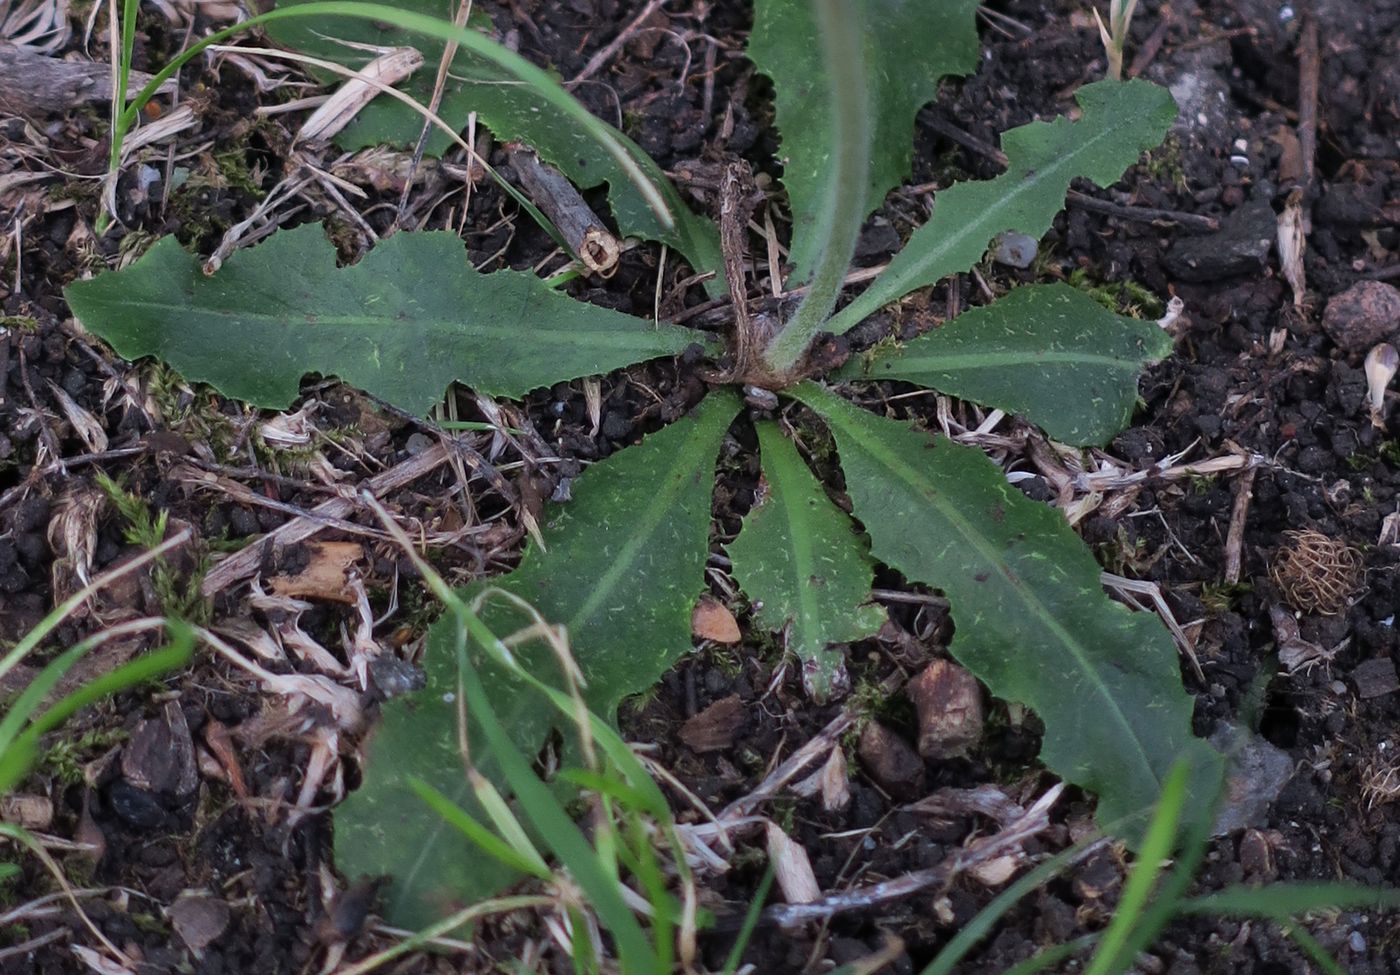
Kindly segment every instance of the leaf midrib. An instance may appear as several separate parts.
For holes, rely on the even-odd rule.
[[[193,309],[186,305],[147,301],[120,303],[124,309],[147,309],[183,315],[187,320],[202,317],[248,320],[285,329],[289,320],[302,319],[295,324],[308,326],[359,327],[375,329],[436,327],[446,331],[508,339],[518,339],[521,332],[518,324],[497,324],[448,320],[434,317],[402,319],[373,317],[362,315],[328,315],[299,311],[288,314],[222,310],[205,307]],[[665,330],[658,328],[649,331],[595,330],[572,325],[548,333],[551,340],[563,344],[590,346],[606,344],[611,348],[625,348],[651,336],[678,336],[669,330],[679,328],[674,325]],[[647,348],[657,348],[658,344],[648,341],[642,344]],[[306,315],[314,316],[314,322],[304,321]]]
[[[950,354],[943,353],[906,357],[893,354],[887,359],[874,362],[871,371],[882,368],[887,372],[902,373],[919,371],[932,372],[946,372],[954,369],[967,370],[1050,364],[1071,364],[1096,365],[1120,371],[1136,373],[1141,367],[1140,361],[1112,356],[1063,351],[1026,351]]]
[[[1045,620],[1047,627],[1070,652],[1073,659],[1088,676],[1100,696],[1108,703],[1115,722],[1133,743],[1140,763],[1153,781],[1160,781],[1141,742],[1112,694],[1089,662],[1082,644],[1071,635],[1041,601],[1024,584],[1002,572],[1003,578],[1036,618]],[[989,565],[1000,570],[1004,564],[982,534],[963,518],[961,514],[937,498],[937,492],[926,492],[919,472],[896,455],[889,454],[861,441],[843,416],[834,419],[845,428],[848,436],[855,444],[855,449],[864,452],[897,475],[944,518]],[[822,411],[822,416],[832,418],[830,413]]]
[[[662,491],[652,495],[653,501],[644,511],[644,516],[630,523],[635,527],[628,532],[628,538],[611,566],[599,579],[592,592],[567,624],[568,632],[572,634],[593,616],[598,607],[615,590],[622,575],[632,563],[642,547],[650,542],[663,517],[670,509],[673,501],[685,488],[689,479],[693,477],[696,465],[704,460],[702,448],[708,441],[706,423],[728,423],[725,417],[713,420],[708,417],[696,417],[685,445],[675,458],[675,465],[679,472],[677,476],[669,478]]]
[[[817,611],[815,596],[810,581],[813,577],[815,561],[811,525],[803,523],[803,492],[792,490],[793,484],[801,482],[800,471],[792,470],[791,465],[802,461],[796,454],[796,448],[789,445],[791,452],[775,450],[775,466],[786,469],[782,476],[787,489],[780,492],[783,496],[782,502],[787,515],[790,539],[794,556],[795,588],[798,597],[800,637],[797,644],[806,652],[812,631],[820,631],[820,625],[816,621]],[[782,433],[772,432],[771,437],[782,438]],[[825,647],[819,646],[812,649],[820,650]]]
[[[1038,188],[1069,166],[1093,146],[1116,133],[1116,124],[1079,143],[1075,149],[1036,173],[1034,177],[1017,179],[1012,188],[1002,196],[998,205],[984,212],[982,216],[962,226],[961,230],[945,236],[922,260],[911,263],[908,269],[893,275],[889,272],[877,278],[866,291],[829,321],[830,330],[836,334],[843,334],[885,304],[900,298],[918,285],[905,285],[909,280],[922,276],[921,271],[934,265],[950,250],[960,245],[980,227],[995,222],[997,215],[1010,207],[1007,203],[1020,199],[1033,188]],[[979,181],[983,185],[993,184],[1010,174],[1009,170],[989,181]],[[983,232],[981,239],[989,243],[995,233],[989,230]],[[1071,130],[1080,123],[1068,123]],[[956,185],[977,185],[965,183]]]

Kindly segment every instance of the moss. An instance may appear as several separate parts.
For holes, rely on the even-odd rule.
[[[151,570],[151,584],[165,614],[197,623],[208,622],[212,609],[211,602],[201,594],[202,579],[207,568],[207,557],[201,550],[195,570],[184,577],[174,571],[164,558],[158,559]],[[116,509],[123,522],[123,537],[129,543],[147,550],[156,547],[166,539],[168,512],[163,510],[154,515],[144,499],[137,494],[127,491],[122,483],[98,472],[97,483]]]
[[[76,737],[59,740],[42,753],[37,764],[38,771],[57,780],[65,786],[79,785],[84,781],[83,767],[98,755],[128,738],[127,732],[120,728],[90,730]]]
[[[157,235],[143,230],[133,229],[120,239],[118,245],[116,265],[118,269],[127,268],[139,260],[159,239]]]
[[[1144,168],[1145,173],[1156,183],[1160,185],[1170,184],[1179,191],[1184,193],[1189,191],[1183,164],[1183,150],[1179,137],[1175,134],[1170,134],[1161,145],[1147,153]]]
[[[1117,314],[1125,314],[1141,318],[1156,319],[1162,317],[1166,308],[1159,298],[1143,286],[1131,280],[1114,282],[1097,280],[1084,268],[1073,270],[1067,283],[1091,296],[1108,310]]]
[[[1252,591],[1252,586],[1244,582],[1230,583],[1221,582],[1217,583],[1202,583],[1201,601],[1211,614],[1218,615],[1233,610],[1241,597]]]

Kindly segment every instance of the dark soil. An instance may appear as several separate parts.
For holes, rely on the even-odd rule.
[[[1299,175],[1299,15],[1275,0],[1181,0],[1162,34],[1163,4],[1142,0],[1128,59],[1159,44],[1142,74],[1173,89],[1184,110],[1172,137],[1112,189],[1078,188],[1121,212],[1073,204],[1057,221],[1030,272],[988,264],[910,300],[861,327],[859,341],[916,332],[1018,280],[1069,278],[1150,316],[1172,294],[1185,302],[1175,355],[1146,377],[1139,420],[1107,452],[1127,470],[1185,451],[1189,460],[1257,454],[1237,584],[1225,581],[1227,534],[1242,474],[1147,479],[1132,495],[1112,491],[1078,526],[1112,572],[1156,581],[1194,641],[1204,681],[1185,665],[1200,733],[1249,718],[1251,694],[1261,695],[1257,732],[1292,760],[1293,774],[1266,813],[1212,845],[1198,884],[1339,879],[1386,886],[1400,881],[1400,686],[1385,681],[1397,653],[1400,541],[1386,519],[1400,509],[1400,438],[1368,417],[1362,344],[1321,327],[1329,302],[1359,281],[1400,275],[1400,0],[1318,0],[1321,71],[1315,182],[1308,188],[1307,304],[1298,310],[1267,240]],[[298,115],[251,121],[264,95],[228,63],[185,70],[183,85],[199,121],[171,144],[199,178],[173,190],[129,170],[117,191],[122,226],[97,239],[91,232],[107,144],[100,110],[1,124],[0,165],[13,173],[60,167],[72,176],[6,188],[0,199],[11,241],[0,285],[7,332],[0,332],[0,641],[14,641],[86,578],[137,552],[126,520],[95,482],[100,470],[194,533],[200,558],[231,550],[331,496],[306,457],[254,448],[256,415],[149,364],[126,365],[72,324],[60,289],[169,232],[205,252],[278,181]],[[23,791],[52,800],[51,837],[101,843],[98,853],[54,851],[95,924],[146,972],[287,973],[319,970],[329,946],[347,938],[350,959],[389,942],[364,924],[374,890],[335,875],[330,805],[341,793],[330,780],[309,816],[290,815],[310,754],[308,724],[269,729],[278,706],[217,657],[203,657],[186,673],[123,695],[72,722]],[[523,520],[581,467],[685,412],[704,390],[693,362],[657,364],[604,380],[596,434],[580,382],[535,393],[516,419],[564,461],[522,470],[516,448],[475,432],[462,440],[504,471],[457,474],[446,466],[385,499],[436,539],[434,562],[455,581],[510,567],[526,537]],[[766,85],[740,58],[750,16],[744,3],[678,0],[663,19],[675,32],[694,31],[689,50],[655,30],[635,37],[578,95],[604,118],[626,117],[630,134],[712,214],[718,165],[735,156],[776,177]],[[702,649],[624,716],[624,728],[713,808],[739,797],[850,702],[814,706],[766,642]],[[995,176],[1000,166],[986,150],[1006,128],[1071,110],[1075,88],[1102,75],[1104,57],[1086,5],[1063,0],[997,0],[981,28],[986,55],[977,76],[948,86],[917,124],[914,184]],[[853,763],[849,806],[827,814],[816,800],[782,799],[824,891],[935,866],[989,822],[968,811],[937,820],[906,809]],[[891,933],[906,946],[891,971],[916,972],[996,891],[967,878],[901,902],[791,932],[761,927],[744,958],[763,972],[823,971],[874,952]],[[1045,947],[1103,927],[1122,889],[1123,853],[1105,848],[1016,908],[960,972],[997,972]],[[305,389],[327,468],[351,485],[424,449],[432,432],[331,384]],[[53,647],[148,613],[196,608],[222,627],[274,627],[284,609],[251,604],[246,584],[201,604],[189,557],[109,590],[57,632]],[[410,225],[460,226],[478,264],[533,268],[554,246],[485,180],[475,185],[466,215],[432,164],[410,197]],[[1141,972],[1304,973],[1308,962],[1271,923],[1206,920],[1175,924],[1139,965]],[[527,56],[572,78],[643,6],[633,0],[517,1],[491,9]],[[921,792],[994,783],[1018,801],[1043,791],[1035,722],[994,705],[985,734],[967,758],[925,763]],[[852,685],[865,691],[942,655],[952,628],[936,600],[890,600],[891,625],[849,651]],[[1278,571],[1304,529],[1351,548],[1363,565],[1353,596],[1327,616]],[[1337,910],[1305,925],[1353,973],[1400,971],[1395,918]],[[36,951],[0,955],[3,972],[67,973],[85,970],[67,945],[98,942],[63,903],[0,928],[0,947],[69,931]],[[391,546],[368,541],[367,586],[377,615],[398,585],[399,608],[379,634],[403,646],[433,615]],[[654,309],[658,251],[642,245],[610,280],[569,285],[578,297],[646,316]],[[878,264],[927,213],[927,196],[897,190],[869,227],[860,260]],[[469,957],[414,955],[394,972],[486,971],[541,934],[490,930]],[[743,913],[765,864],[756,844],[705,886],[709,905],[725,918]],[[684,721],[731,694],[742,706],[731,746],[696,754],[679,734]],[[724,469],[715,505],[718,530],[728,538],[751,501],[757,466],[743,450]],[[336,200],[314,188],[293,221],[324,220],[348,260],[372,243]],[[1315,666],[1282,673],[1271,609],[1299,615],[1300,637],[1336,654]],[[137,67],[151,69],[180,44],[185,28],[150,13],[140,24]],[[1089,819],[1089,801],[1072,793],[1030,854],[1066,847]],[[178,933],[169,907],[194,891],[219,930],[199,951]],[[387,176],[354,205],[376,234],[390,231],[402,185]],[[322,601],[300,616],[300,629],[332,648],[354,612]],[[56,889],[41,864],[27,856],[21,878],[0,891],[0,913]],[[665,268],[663,315],[706,300],[672,259]],[[900,695],[866,703],[875,718],[912,740],[912,709]],[[134,743],[154,734],[168,741],[145,788],[133,783]],[[1124,207],[1150,207],[1216,219],[1219,232],[1126,216]],[[1053,498],[1049,471],[1027,454],[1012,461],[1032,496]],[[248,799],[236,796],[215,743],[228,728]],[[702,962],[720,969],[733,934],[703,935]],[[104,647],[93,666],[110,666],[147,644]],[[935,422],[931,397],[898,401],[908,415]],[[107,443],[81,435],[76,410],[93,416]],[[353,742],[341,741],[347,788],[354,785]],[[225,478],[223,489],[195,485],[192,471]],[[481,420],[475,400],[461,396],[460,416]],[[901,578],[886,576],[881,589],[909,593]],[[106,58],[100,26],[89,54]],[[320,538],[367,539],[334,529]]]

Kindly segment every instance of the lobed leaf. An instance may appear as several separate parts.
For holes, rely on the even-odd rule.
[[[502,271],[486,275],[472,269],[460,238],[446,232],[403,232],[383,241],[355,266],[337,268],[334,247],[315,224],[277,233],[256,247],[234,253],[214,276],[203,275],[198,258],[183,251],[173,238],[163,238],[132,267],[72,284],[65,292],[75,317],[129,360],[151,354],[170,364],[190,380],[210,383],[226,395],[266,407],[284,408],[297,396],[302,376],[315,372],[335,376],[405,410],[425,414],[454,380],[491,395],[519,396],[534,388],[680,352],[704,334],[649,322],[569,299],[526,272]]]
[[[1083,113],[1076,122],[1062,116],[1051,122],[1036,122],[1005,132],[1001,141],[1008,160],[1007,171],[992,180],[960,183],[936,195],[933,214],[869,288],[831,319],[828,329],[840,335],[886,304],[978,263],[993,237],[1011,230],[1039,238],[1048,230],[1074,177],[1085,177],[1100,185],[1112,184],[1147,149],[1159,143],[1176,117],[1177,108],[1168,91],[1143,80],[1120,82],[1105,80],[1081,87],[1075,95]]]
[[[863,215],[879,206],[888,191],[904,182],[911,173],[914,119],[921,106],[935,98],[942,77],[971,73],[977,66],[980,51],[974,16],[979,0],[922,0],[858,0],[864,26],[865,69],[870,108],[869,171],[861,191]],[[825,87],[832,74],[822,62],[822,46],[815,7],[811,0],[758,0],[747,55],[774,81],[776,122],[781,138],[780,156],[793,219],[791,259],[795,267],[791,284],[807,281],[825,243],[817,232],[832,168],[829,162],[838,150],[836,130]]]
[[[1056,439],[1074,445],[1103,445],[1129,423],[1137,398],[1137,379],[1143,367],[1168,355],[1173,347],[1170,337],[1154,323],[1115,315],[1079,290],[1064,284],[1019,287],[990,305],[972,309],[952,321],[906,343],[851,360],[839,375],[846,379],[903,380],[1027,417]]]
[[[877,631],[887,615],[881,607],[869,604],[874,569],[865,542],[856,534],[848,516],[829,500],[822,486],[774,422],[756,423],[765,480],[737,538],[727,546],[736,579],[754,605],[754,620],[771,631],[788,628],[787,644],[802,663],[803,683],[815,699],[823,702],[829,695],[834,681],[844,676],[842,653],[829,645],[856,641]]]
[[[627,136],[598,120],[583,121],[586,111],[556,79],[498,44],[501,52],[494,61],[463,47],[456,50],[437,113],[448,125],[464,130],[471,112],[500,140],[524,142],[583,189],[608,184],[613,215],[622,234],[663,242],[682,254],[696,271],[720,271],[721,263],[717,232],[711,222],[692,213],[659,166]],[[424,66],[399,87],[425,105],[429,104],[446,40],[400,28],[389,22],[327,17],[284,20],[267,25],[268,32],[279,41],[300,51],[359,69],[375,55],[346,45],[359,44],[384,47],[411,46],[425,56]],[[350,150],[383,144],[411,146],[417,142],[425,120],[411,108],[387,96],[372,100],[336,138],[337,144]],[[401,0],[395,5],[403,14],[438,17],[450,29],[457,6],[456,0]],[[435,156],[449,147],[445,134],[433,129],[426,149]],[[277,0],[279,10],[316,0]],[[472,30],[490,18],[472,16]]]
[[[871,536],[873,556],[915,580],[944,590],[956,625],[950,652],[1001,698],[1030,706],[1046,726],[1040,759],[1056,774],[1099,795],[1099,822],[1133,821],[1151,810],[1175,761],[1191,761],[1195,797],[1209,796],[1220,775],[1220,755],[1191,734],[1192,700],[1182,686],[1175,647],[1161,624],[1150,615],[1133,613],[1106,597],[1099,583],[1100,567],[1057,511],[1024,497],[980,451],[861,410],[810,382],[789,392],[823,418],[835,437],[854,511]],[[1197,802],[1193,808],[1208,815],[1208,802]]]
[[[740,404],[731,392],[712,393],[697,412],[589,469],[574,485],[574,501],[554,508],[547,521],[548,552],[532,546],[514,573],[474,584],[462,594],[467,600],[497,587],[529,601],[549,623],[564,625],[587,684],[583,694],[593,711],[611,718],[623,697],[649,687],[690,645],[690,614],[703,585],[709,538],[713,467],[722,439]],[[391,875],[386,912],[392,923],[415,928],[436,919],[453,906],[490,894],[512,878],[499,862],[484,856],[419,800],[411,782],[419,780],[470,811],[473,807],[457,740],[457,623],[449,616],[431,628],[425,661],[428,683],[423,691],[386,702],[382,722],[371,742],[361,788],[351,793],[336,813],[337,861],[347,874]],[[484,660],[475,660],[501,723],[524,751],[533,755],[554,723],[554,713],[523,680]],[[505,640],[532,622],[520,609],[489,593],[480,614],[485,626]],[[558,673],[553,657],[537,643],[515,648],[531,671]],[[474,755],[480,771],[496,777],[490,756]]]

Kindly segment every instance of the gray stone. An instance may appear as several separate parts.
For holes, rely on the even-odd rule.
[[[1208,282],[1241,275],[1261,273],[1265,267],[1277,233],[1277,218],[1269,202],[1261,196],[1245,204],[1222,221],[1220,230],[1207,236],[1183,238],[1177,241],[1167,253],[1165,261],[1168,270],[1179,279],[1192,282]]]
[[[1214,825],[1214,835],[1223,835],[1243,828],[1262,828],[1268,825],[1270,805],[1277,799],[1293,773],[1294,763],[1287,753],[1254,734],[1222,724],[1211,737],[1210,742],[1230,757],[1225,794]]]

